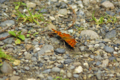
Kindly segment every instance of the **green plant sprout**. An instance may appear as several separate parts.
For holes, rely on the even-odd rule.
[[[56,76],[57,77],[53,80],[70,80],[68,79],[63,79],[62,77]]]
[[[16,37],[15,43],[18,44],[22,43],[21,42],[21,40],[25,40],[25,36],[21,34],[21,31],[17,32],[18,31],[9,31],[9,34],[15,37]]]
[[[26,6],[26,4],[21,2],[14,2],[15,8],[17,11],[21,5]]]
[[[17,13],[14,14],[18,16],[17,21],[19,20],[23,20],[23,22],[29,21],[30,22],[35,22],[38,26],[39,24],[38,20],[39,21],[44,21],[44,17],[41,12],[40,15],[38,12],[40,12],[43,8],[39,10],[39,11],[35,13],[33,15],[34,10],[35,12],[35,8],[31,11],[30,12],[29,8],[26,8],[28,12],[28,14],[24,13],[22,13],[18,10],[21,5],[24,5],[22,6],[26,7],[26,4],[21,2],[17,2],[13,4],[15,4],[15,9]]]
[[[0,66],[2,66],[2,62],[1,64],[2,60],[2,59],[6,59],[11,61],[15,60],[9,55],[5,54],[4,50],[3,52],[1,47],[0,49]]]
[[[96,21],[94,22],[98,25],[105,23],[114,23],[118,20],[117,19],[115,16],[111,16],[107,14],[106,13],[104,17],[103,15],[98,19],[94,17],[95,10],[92,15],[92,19],[89,21]],[[106,18],[107,21],[105,21]]]
[[[30,37],[30,35],[36,36],[36,35],[40,33],[38,32],[32,33],[30,30],[28,31],[26,36],[29,37]]]

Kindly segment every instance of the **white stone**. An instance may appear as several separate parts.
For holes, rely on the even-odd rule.
[[[79,73],[83,72],[83,70],[82,66],[78,66],[74,71],[74,73]]]
[[[82,31],[81,32],[81,36],[87,35],[88,36],[92,39],[96,39],[100,37],[99,36],[95,31],[89,30],[84,30]]]

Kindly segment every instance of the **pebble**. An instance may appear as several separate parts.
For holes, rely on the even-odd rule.
[[[104,48],[106,52],[112,53],[114,50],[112,47],[106,46]]]
[[[12,67],[5,61],[4,60],[2,67],[1,66],[1,71],[4,73],[12,73]]]
[[[72,62],[74,60],[70,59],[66,59],[64,62],[64,64],[68,64]]]
[[[52,72],[60,72],[60,68],[56,67],[53,67],[52,70]]]
[[[29,69],[30,71],[30,68],[26,66],[23,68],[28,71]]]
[[[35,8],[36,6],[36,4],[32,2],[27,2],[26,5],[28,8]]]
[[[56,53],[61,54],[65,53],[65,49],[61,48],[57,48],[55,51]]]
[[[15,25],[15,21],[13,20],[7,20],[5,21],[0,23],[1,28],[2,27],[6,27],[8,23],[10,25],[8,26]]]
[[[73,77],[78,78],[80,76],[77,74],[73,74]]]
[[[104,1],[101,5],[106,8],[109,8],[114,9],[115,8],[113,4],[114,3],[112,3],[109,1]]]
[[[96,39],[99,38],[99,35],[95,32],[91,30],[84,30],[82,31],[81,32],[81,36],[87,35],[88,36],[92,39]]]
[[[78,66],[77,69],[76,67],[74,73],[79,73],[83,72],[83,70],[82,66]]]

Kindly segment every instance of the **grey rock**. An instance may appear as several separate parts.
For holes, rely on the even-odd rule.
[[[75,67],[76,66],[71,66],[70,69],[74,69]]]
[[[112,60],[116,60],[116,58],[114,57],[109,57],[109,60],[114,61]]]
[[[36,57],[32,57],[31,60],[35,62],[37,61]]]
[[[101,5],[106,8],[109,8],[114,9],[114,7],[113,3],[112,3],[109,1],[104,1]]]
[[[1,4],[5,2],[6,0],[0,0],[0,2]],[[8,1],[10,0],[7,0]]]
[[[99,36],[95,31],[89,30],[85,30],[81,31],[81,34],[79,35],[83,36],[87,35],[88,36],[92,39],[96,39],[100,37]]]
[[[2,67],[1,66],[1,71],[4,73],[12,73],[12,67],[5,61],[4,60]]]
[[[35,8],[36,6],[36,4],[32,2],[26,2],[26,6],[29,8]]]
[[[7,24],[11,25],[15,25],[15,22],[12,20],[7,20],[3,22],[1,22],[0,26],[3,27],[7,26]]]
[[[12,48],[15,47],[11,44],[8,44],[7,43],[6,48]]]
[[[66,59],[64,62],[64,64],[68,64],[72,62],[74,60],[70,59]]]
[[[104,48],[106,52],[112,53],[114,50],[112,47],[106,46]]]
[[[115,15],[115,13],[110,11],[106,11],[107,14],[113,16]]]
[[[49,11],[47,9],[43,9],[39,12],[43,13],[47,13]]]
[[[32,55],[29,53],[28,52],[25,56],[26,59],[31,59]]]
[[[100,45],[100,47],[104,48],[105,46],[105,44],[103,43],[98,44]]]
[[[44,73],[50,73],[51,71],[51,69],[47,69],[42,72]]]
[[[115,12],[120,13],[120,9],[116,9],[118,10]]]
[[[97,61],[96,65],[98,66],[102,63],[100,61]]]
[[[86,47],[85,46],[81,46],[78,48],[82,51],[85,51]]]
[[[97,59],[100,60],[104,59],[100,56],[102,55],[98,55],[94,57]]]
[[[90,58],[94,59],[92,58],[96,57],[94,55],[90,55]]]
[[[65,53],[65,49],[62,48],[58,48],[54,51],[57,53],[61,54]]]
[[[11,75],[10,80],[19,80],[21,78],[18,76],[12,76]]]
[[[2,33],[0,34],[0,38],[8,36],[10,34],[7,32]]]
[[[60,68],[56,67],[53,67],[52,70],[52,72],[60,72]]]
[[[67,11],[68,13],[67,9],[60,9],[58,12],[58,14],[67,15]]]
[[[48,75],[47,80],[53,80],[53,79],[50,75],[49,77]]]
[[[55,48],[51,45],[46,45],[42,47],[40,51],[38,51],[38,56],[39,58],[42,54],[46,53],[44,52],[48,50],[53,51],[54,49]]]
[[[14,38],[8,38],[2,41],[5,43],[10,44],[14,41]]]
[[[116,37],[116,33],[117,35],[116,30],[113,30],[109,32],[105,35],[105,38],[109,38],[108,39]]]
[[[27,66],[25,66],[24,68],[25,70],[29,70],[31,69]]]
[[[98,70],[98,72],[96,74],[97,79],[100,80],[101,80],[102,75],[100,70]]]
[[[110,60],[106,59],[102,61],[102,65],[100,66],[104,67],[107,67],[109,62],[109,61]]]
[[[73,77],[78,78],[80,76],[77,74],[73,74]]]
[[[5,44],[2,42],[0,42],[0,46],[3,46]]]

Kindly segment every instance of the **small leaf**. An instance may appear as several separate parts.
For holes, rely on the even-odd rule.
[[[20,31],[19,30],[18,35],[20,35],[22,31]]]
[[[20,4],[25,6],[27,4],[24,3],[22,3]]]
[[[27,37],[31,36],[29,35],[31,34],[27,34]]]
[[[25,36],[23,35],[18,35],[18,38],[22,39],[20,40],[25,40]]]
[[[20,38],[19,40],[18,38],[16,41],[15,39],[15,44],[20,44],[21,42]]]
[[[15,31],[9,31],[9,34],[16,37],[16,35]]]
[[[19,7],[20,6],[15,6],[15,9],[18,9]]]

